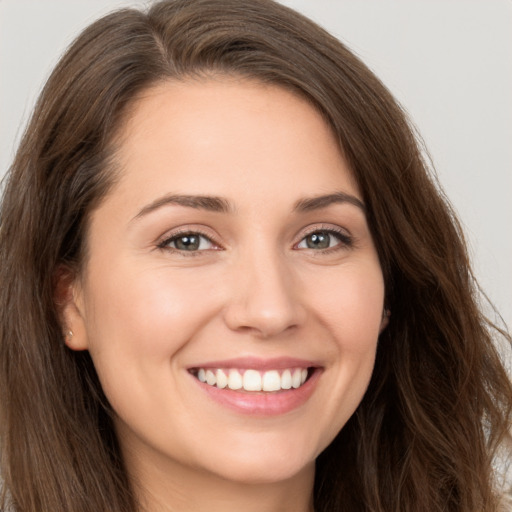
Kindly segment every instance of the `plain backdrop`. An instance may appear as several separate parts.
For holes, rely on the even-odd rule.
[[[477,275],[483,287],[508,324],[512,324],[512,0],[283,0],[284,3],[305,13],[340,38],[368,64],[390,89],[408,112],[421,133],[431,154],[440,180],[460,216],[465,227]],[[99,16],[120,6],[148,4],[142,1],[84,0],[0,0],[0,177],[6,171],[40,88],[62,52],[83,27]]]

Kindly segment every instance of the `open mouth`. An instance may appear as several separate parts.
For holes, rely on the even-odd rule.
[[[303,368],[299,367],[294,368],[276,369],[272,369],[264,371],[248,368],[244,369],[224,368],[193,368],[188,371],[201,382],[213,387],[220,389],[227,389],[235,391],[248,392],[277,392],[300,388],[305,384],[315,371],[314,367]]]
[[[277,358],[273,360],[264,360],[248,357],[235,360],[211,362],[207,364],[188,368],[188,373],[196,382],[209,399],[233,410],[237,413],[259,417],[273,417],[291,412],[306,404],[313,394],[325,367],[307,361],[290,358]]]

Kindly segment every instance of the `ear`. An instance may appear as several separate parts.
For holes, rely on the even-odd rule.
[[[381,334],[387,326],[389,323],[390,316],[391,314],[390,310],[385,308],[383,311],[381,322],[379,329],[379,334]]]
[[[88,341],[84,315],[83,297],[79,279],[76,273],[69,266],[60,265],[54,274],[54,301],[62,330],[65,343],[70,349],[78,351],[88,349]]]

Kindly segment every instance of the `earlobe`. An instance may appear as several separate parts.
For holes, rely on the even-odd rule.
[[[389,309],[384,309],[382,316],[381,322],[379,330],[379,334],[381,334],[387,326],[388,326],[391,313]]]
[[[75,273],[69,267],[62,265],[57,270],[54,275],[54,300],[62,331],[64,342],[68,348],[78,351],[88,349],[88,344],[83,313],[82,297],[80,285]]]

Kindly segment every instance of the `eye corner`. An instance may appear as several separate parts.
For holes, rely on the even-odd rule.
[[[336,227],[331,225],[327,226],[313,226],[301,235],[301,239],[292,247],[296,250],[309,250],[323,253],[354,248],[354,239],[346,230],[340,227]],[[311,237],[311,244],[308,244],[308,238]],[[332,245],[333,239],[338,241]]]
[[[158,250],[178,254],[184,256],[195,256],[213,251],[217,251],[222,250],[222,246],[209,234],[195,228],[188,228],[166,233],[155,242],[155,248]]]

